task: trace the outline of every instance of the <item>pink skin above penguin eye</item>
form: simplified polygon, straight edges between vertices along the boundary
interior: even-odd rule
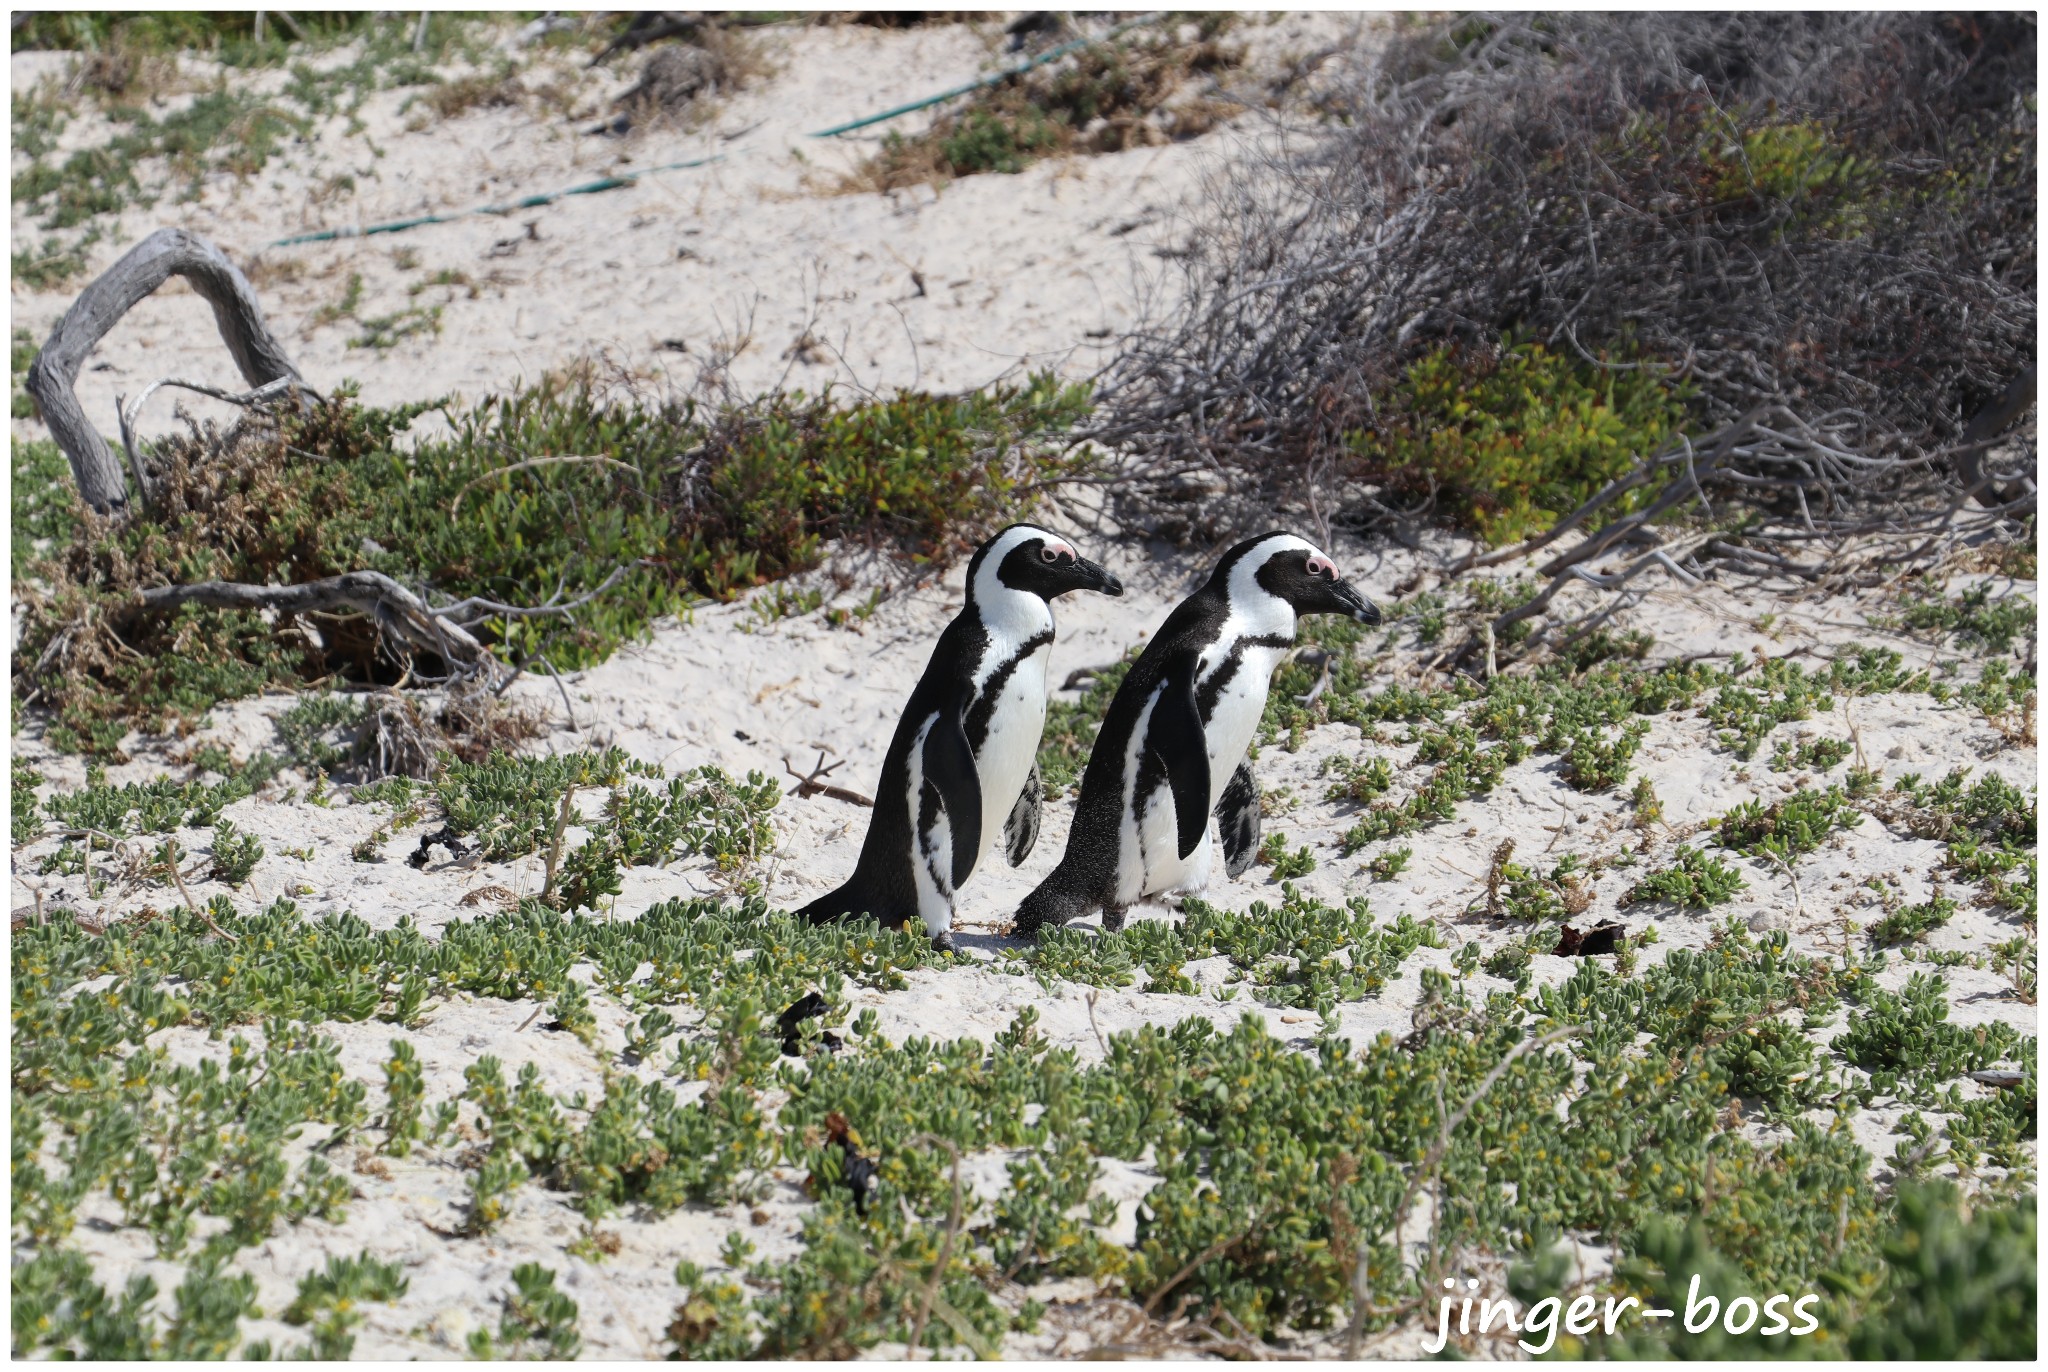
[[[1307,559],[1306,570],[1311,576],[1326,577],[1334,581],[1340,578],[1334,563],[1319,554],[1313,554]]]
[[[1061,542],[1047,542],[1041,552],[1042,560],[1048,563],[1053,563],[1063,559],[1068,560],[1076,559],[1077,555],[1071,547]]]

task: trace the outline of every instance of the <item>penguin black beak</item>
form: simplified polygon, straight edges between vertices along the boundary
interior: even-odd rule
[[[1086,559],[1077,558],[1073,570],[1077,588],[1097,591],[1113,597],[1120,597],[1123,593],[1123,584],[1117,576],[1101,565]]]
[[[1338,606],[1338,612],[1347,614],[1357,621],[1369,625],[1379,625],[1383,618],[1380,611],[1348,582],[1340,581],[1331,587],[1331,593]]]

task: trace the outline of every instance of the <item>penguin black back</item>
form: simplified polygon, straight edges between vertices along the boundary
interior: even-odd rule
[[[971,666],[987,652],[988,634],[977,618],[964,611],[941,633],[916,688],[907,700],[887,750],[874,810],[855,871],[844,885],[805,906],[800,912],[816,924],[852,914],[872,913],[887,927],[902,927],[920,906],[916,875],[908,856],[914,851],[914,816],[903,795],[909,783],[910,756],[934,715],[960,717],[972,695]],[[921,778],[927,799],[947,796],[949,784],[964,810],[973,810],[978,826],[980,805],[978,784],[970,797],[960,789],[958,748],[943,745],[933,752],[951,766],[939,769],[941,776]],[[970,752],[968,774],[974,776]]]

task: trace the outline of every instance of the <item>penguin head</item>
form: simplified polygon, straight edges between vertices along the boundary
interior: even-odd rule
[[[1287,603],[1297,615],[1326,613],[1346,615],[1371,626],[1381,623],[1381,612],[1343,577],[1334,560],[1308,541],[1285,531],[1275,530],[1239,545],[1225,558],[1224,568],[1241,568],[1262,591]]]
[[[1010,525],[983,544],[970,563],[966,580],[978,603],[985,603],[1002,590],[1033,594],[1049,601],[1072,590],[1092,590],[1119,597],[1124,589],[1120,580],[1105,568],[1080,556],[1072,542],[1042,527],[1023,523]]]

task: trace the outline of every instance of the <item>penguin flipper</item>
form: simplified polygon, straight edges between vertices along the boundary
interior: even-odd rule
[[[1218,801],[1215,810],[1225,856],[1225,869],[1230,878],[1235,879],[1251,865],[1259,845],[1261,829],[1261,817],[1257,782],[1248,760],[1240,763]]]
[[[936,788],[947,815],[952,842],[952,882],[956,889],[967,880],[979,855],[981,840],[982,793],[975,758],[965,733],[961,712],[957,706],[941,710],[926,738],[923,749],[923,777]]]
[[[1012,867],[1020,866],[1033,850],[1039,831],[1043,788],[1038,766],[1034,762],[1023,788],[1005,823],[1003,835],[1007,860]]]
[[[1147,732],[1147,748],[1160,760],[1169,782],[1175,806],[1179,857],[1184,860],[1193,854],[1205,835],[1210,811],[1210,779],[1206,737],[1195,694],[1193,672],[1179,673],[1165,684],[1151,714]]]

